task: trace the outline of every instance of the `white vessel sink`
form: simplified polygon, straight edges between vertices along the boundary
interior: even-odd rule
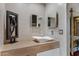
[[[48,36],[32,36],[33,40],[37,40],[39,42],[46,42],[52,40],[53,40],[55,39]]]

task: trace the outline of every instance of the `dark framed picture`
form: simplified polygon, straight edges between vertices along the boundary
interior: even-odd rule
[[[14,39],[18,37],[18,14],[11,11],[6,11],[6,38],[7,40],[11,40],[11,42],[13,41],[11,39],[13,38]]]

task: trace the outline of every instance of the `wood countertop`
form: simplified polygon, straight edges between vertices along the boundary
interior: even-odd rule
[[[24,55],[22,56],[26,55],[30,55],[34,54],[45,51],[52,49],[59,48],[59,44],[60,46],[59,41],[55,41],[55,40],[47,42],[37,43],[32,40],[25,40],[21,41],[16,42],[18,43],[9,44],[5,44],[3,47],[0,51],[1,55],[4,56],[2,55],[6,56],[4,55],[8,56],[12,55],[10,56],[14,55],[12,56],[17,56],[18,54],[18,56],[22,55],[20,56]]]

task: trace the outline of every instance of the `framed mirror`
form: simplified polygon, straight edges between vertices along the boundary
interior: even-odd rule
[[[73,26],[74,32],[73,31],[74,35],[75,36],[79,36],[79,16],[77,16],[73,18],[73,22],[74,28]]]
[[[32,27],[37,27],[37,15],[33,14],[32,17]]]
[[[50,28],[54,28],[55,26],[55,18],[53,17],[48,17],[48,27]]]
[[[58,27],[58,13],[56,13],[56,17],[48,17],[48,26],[50,29]]]

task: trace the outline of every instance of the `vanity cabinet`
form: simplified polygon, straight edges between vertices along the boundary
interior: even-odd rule
[[[59,56],[60,55],[59,50],[59,48],[55,48],[57,49],[53,49],[46,51],[38,53],[37,56]]]
[[[56,53],[59,53],[55,51],[58,51],[58,49],[57,48],[59,48],[60,44],[59,44],[59,41],[51,41],[51,42],[46,42],[46,43],[34,43],[32,42],[31,44],[33,45],[30,45],[31,46],[21,47],[21,48],[16,48],[16,49],[13,49],[13,46],[14,48],[19,46],[19,45],[16,46],[16,45],[11,45],[11,46],[9,46],[7,49],[9,49],[9,50],[4,49],[4,51],[1,51],[1,56],[43,56],[44,55],[44,56],[50,55],[50,56]],[[11,47],[12,49],[9,49]],[[56,50],[54,50],[55,48]],[[21,45],[23,46],[22,44]],[[28,45],[26,44],[26,45]],[[29,43],[30,44],[30,43]],[[15,47],[14,46],[15,46]],[[5,47],[6,48],[6,47]]]

